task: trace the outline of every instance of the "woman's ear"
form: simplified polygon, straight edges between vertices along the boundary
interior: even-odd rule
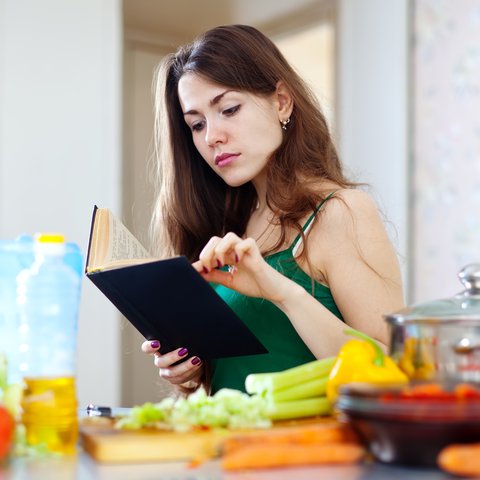
[[[283,122],[289,119],[292,113],[294,104],[293,99],[287,87],[283,81],[277,81],[275,96],[278,103],[278,111],[279,121]]]

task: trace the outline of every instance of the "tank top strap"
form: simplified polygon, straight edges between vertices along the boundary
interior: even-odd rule
[[[336,191],[333,191],[322,200],[307,220],[303,226],[302,229],[303,234],[306,235],[311,227],[314,219],[321,208],[330,198],[332,198]],[[300,232],[292,243],[290,248],[294,257],[299,248],[302,242],[302,236]]]

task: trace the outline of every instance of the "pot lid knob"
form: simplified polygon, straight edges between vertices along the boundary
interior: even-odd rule
[[[467,295],[476,295],[480,294],[480,264],[469,264],[462,269],[459,273],[458,276],[461,282],[464,286],[466,290],[465,293]]]

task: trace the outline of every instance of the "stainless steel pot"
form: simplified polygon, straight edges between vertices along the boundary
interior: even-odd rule
[[[391,337],[390,354],[411,380],[449,382],[469,382],[480,383],[480,264],[466,265],[459,273],[458,277],[466,289],[452,298],[443,299],[411,306],[384,317],[390,327]]]

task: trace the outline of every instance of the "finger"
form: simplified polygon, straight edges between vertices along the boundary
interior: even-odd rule
[[[148,340],[144,342],[143,341],[141,348],[142,352],[149,354],[152,354],[156,352],[160,349],[160,342],[157,340]]]
[[[243,241],[239,236],[232,232],[228,232],[215,246],[214,251],[214,255],[216,259],[222,266],[228,264],[232,264],[237,262],[237,259],[235,255],[235,246]]]
[[[230,287],[234,279],[234,275],[230,272],[216,269],[213,269],[210,273],[202,275],[205,280],[212,283],[221,284],[227,287]]]
[[[154,365],[158,368],[165,368],[169,367],[183,358],[186,358],[188,355],[188,349],[183,347],[162,355],[157,352],[154,359]]]
[[[201,261],[197,261],[193,263],[192,264],[193,268],[198,272],[202,274],[203,273],[208,273],[204,271],[204,266]]]
[[[199,262],[202,267],[201,271],[204,273],[208,273],[213,269],[221,266],[217,261],[215,257],[215,246],[221,241],[220,237],[212,237],[205,246],[200,253],[199,258]]]
[[[237,263],[240,263],[247,254],[255,258],[262,258],[257,244],[255,240],[251,237],[244,239],[236,244],[234,248],[236,256]]]
[[[198,357],[194,357],[191,359],[189,359],[173,367],[167,368],[163,368],[159,369],[159,375],[173,384],[181,384],[186,382],[190,380],[195,377],[198,377],[198,373],[201,368],[203,368],[203,364]],[[195,361],[195,364],[191,363]]]

